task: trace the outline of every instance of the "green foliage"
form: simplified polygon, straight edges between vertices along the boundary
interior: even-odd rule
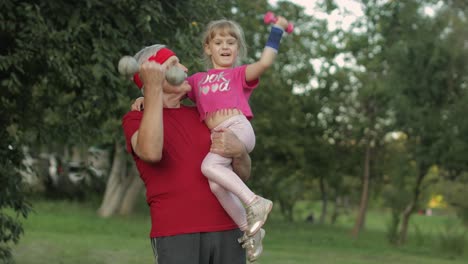
[[[443,225],[443,229],[440,231],[439,238],[439,245],[441,252],[450,256],[451,257],[458,257],[463,255],[466,249],[467,244],[468,246],[467,231],[464,229],[456,226],[448,222]]]
[[[158,43],[170,45],[184,56],[188,56],[200,50],[200,46],[192,47],[200,32],[196,26],[221,15],[223,10],[229,10],[230,4],[223,1],[143,1],[133,0],[103,1],[93,0],[73,2],[67,1],[27,1],[7,0],[0,2],[0,108],[1,133],[0,142],[1,176],[0,181],[2,211],[0,218],[1,242],[17,242],[22,230],[17,218],[3,214],[3,208],[10,208],[23,217],[27,216],[28,207],[22,192],[21,179],[15,172],[19,168],[21,157],[16,152],[22,145],[37,145],[47,148],[77,145],[108,144],[123,140],[120,118],[129,110],[131,100],[138,96],[138,89],[118,75],[116,66],[121,56],[136,53],[144,46]],[[2,243],[1,256],[9,257],[9,250]]]
[[[412,1],[361,1],[366,4],[364,19],[355,26],[365,26],[365,34],[351,34],[347,44],[349,49],[355,56],[358,62],[364,62],[368,69],[360,79],[372,84],[358,93],[363,109],[380,110],[378,117],[391,121],[389,129],[400,132],[407,138],[400,150],[387,148],[383,160],[388,164],[381,168],[387,180],[383,192],[386,202],[395,212],[389,232],[397,232],[396,226],[400,222],[397,218],[398,212],[408,208],[413,212],[423,200],[425,190],[435,179],[427,179],[430,168],[434,165],[451,167],[455,171],[461,172],[467,163],[460,153],[467,151],[466,139],[458,134],[463,120],[455,113],[460,113],[461,102],[466,100],[466,47],[465,40],[462,36],[466,34],[466,10],[451,4],[436,8],[433,16],[424,13],[424,7],[435,2],[411,0]]]
[[[418,162],[436,164],[440,162],[440,158],[450,144],[443,142],[449,138],[454,127],[449,125],[444,121],[450,115],[453,103],[464,97],[465,92],[463,86],[466,74],[466,52],[463,47],[464,39],[459,37],[465,33],[466,29],[458,25],[460,18],[456,13],[460,10],[443,7],[434,18],[421,15],[418,11],[422,4],[420,1],[410,1],[409,4],[403,5],[396,2],[389,4],[395,15],[391,17],[389,25],[397,23],[398,27],[384,27],[391,45],[387,49],[389,65],[392,69],[388,83],[396,91],[393,103],[396,111],[397,126],[409,136],[414,157]],[[420,14],[413,18],[404,14]]]
[[[279,202],[282,211],[287,219],[292,220],[292,212],[295,202],[301,198],[307,190],[302,183],[312,177],[309,172],[305,172],[305,152],[316,140],[317,135],[308,130],[309,126],[307,119],[313,106],[306,97],[293,92],[295,86],[308,87],[309,75],[313,70],[309,57],[302,56],[311,52],[308,44],[313,42],[312,34],[305,30],[311,29],[311,18],[303,13],[301,8],[293,4],[281,1],[276,9],[270,9],[276,14],[284,16],[294,22],[297,28],[301,28],[301,35],[294,33],[283,37],[278,55],[273,65],[261,78],[259,86],[252,95],[250,103],[255,116],[252,120],[252,123],[257,135],[256,146],[252,154],[253,164],[253,177],[250,183],[255,191]],[[235,12],[228,18],[237,21],[243,27],[248,47],[248,57],[245,62],[248,63],[258,59],[266,43],[270,26],[263,24],[263,14],[269,9],[267,1],[238,1],[235,5]]]
[[[154,1],[87,1],[86,4],[61,1],[39,3],[27,1],[16,4],[12,1],[7,1],[3,4],[8,10],[2,14],[3,41],[2,66],[4,77],[1,89],[9,92],[2,98],[7,98],[13,118],[20,134],[30,130],[34,136],[27,139],[31,142],[39,141],[84,142],[112,143],[116,137],[120,137],[120,129],[117,122],[129,108],[130,102],[139,92],[129,82],[119,77],[116,68],[117,63],[122,55],[134,54],[144,46],[156,43],[167,44],[181,50],[183,55],[194,51],[192,44],[197,37],[192,22],[203,22],[217,14],[213,1],[178,1],[173,3]],[[181,39],[181,35],[187,36]]]
[[[389,140],[386,145],[385,154],[383,158],[383,169],[385,172],[384,180],[385,184],[382,193],[384,200],[384,205],[392,209],[397,214],[402,211],[403,211],[411,197],[412,186],[414,186],[414,181],[417,171],[408,154],[405,148],[405,139],[400,139],[398,140]]]
[[[468,187],[468,174],[465,172],[460,175],[456,175],[456,178],[449,174],[442,172],[443,177],[433,189],[442,195],[443,195],[444,199],[448,204],[450,206],[455,209],[458,215],[465,225],[468,226],[468,202],[466,198],[466,191]]]
[[[417,171],[408,154],[405,148],[405,139],[400,139],[398,140],[389,140],[386,145],[385,152],[383,159],[383,166],[382,170],[385,172],[382,190],[383,205],[390,209],[391,213],[391,217],[387,225],[387,238],[389,242],[394,245],[398,245],[401,241],[400,229],[402,220],[401,218],[401,214],[408,204],[408,201],[411,201],[413,188],[415,184],[416,175]]]
[[[13,145],[13,141],[8,136],[5,131],[1,130],[0,133],[0,155],[2,158],[0,162],[0,262],[5,263],[9,263],[12,261],[10,249],[11,242],[18,243],[20,236],[23,232],[23,228],[19,220],[27,217],[30,211],[30,206],[26,199],[22,183],[22,180],[18,172],[22,156],[19,150]]]
[[[400,222],[400,218],[399,211],[393,210],[392,209],[391,215],[391,219],[388,221],[386,231],[386,237],[390,244],[397,245],[399,241],[398,231]]]

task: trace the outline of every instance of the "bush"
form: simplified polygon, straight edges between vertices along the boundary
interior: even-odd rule
[[[439,236],[439,245],[440,249],[444,254],[448,254],[450,258],[451,257],[458,257],[463,255],[467,245],[466,231],[461,229],[455,225],[447,222],[444,226],[444,228],[441,232]]]
[[[30,210],[30,206],[26,201],[22,183],[22,179],[18,172],[17,168],[19,168],[22,156],[20,151],[14,148],[10,141],[6,140],[7,136],[5,134],[0,143],[0,262],[5,263],[12,263],[11,250],[8,245],[10,242],[18,243],[20,236],[23,232],[23,228],[19,220],[20,217],[26,218]]]

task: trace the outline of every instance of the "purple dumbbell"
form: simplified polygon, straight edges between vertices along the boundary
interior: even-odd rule
[[[274,14],[273,12],[269,11],[264,15],[264,23],[267,24],[271,24],[276,23],[277,19]],[[290,22],[289,21],[286,31],[287,33],[291,33],[293,31],[294,27],[294,25]]]

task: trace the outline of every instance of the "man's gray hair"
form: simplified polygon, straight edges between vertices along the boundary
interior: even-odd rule
[[[149,58],[155,54],[161,49],[165,47],[165,45],[157,44],[150,46],[144,48],[134,55],[134,57],[140,66],[145,62],[148,61]]]
[[[148,46],[144,48],[134,55],[134,57],[138,64],[139,65],[141,66],[144,62],[148,61],[149,58],[155,54],[161,49],[165,47],[165,45],[159,44],[154,44],[156,45]],[[141,87],[141,92],[144,96],[144,87],[145,86]]]

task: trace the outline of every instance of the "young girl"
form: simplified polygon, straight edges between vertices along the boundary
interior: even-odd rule
[[[253,115],[248,103],[249,98],[253,90],[259,84],[259,78],[272,64],[276,56],[283,32],[288,26],[287,20],[279,16],[276,24],[272,28],[267,44],[259,60],[251,64],[236,66],[246,50],[243,32],[237,23],[227,20],[219,20],[209,23],[205,32],[203,40],[205,58],[211,68],[206,72],[196,73],[187,79],[192,88],[188,95],[197,105],[201,120],[213,131],[223,128],[228,128],[234,132],[245,145],[249,152],[253,150],[255,143],[255,135],[249,120]],[[202,172],[208,178],[213,192],[226,210],[241,229],[245,229],[248,236],[253,236],[265,222],[272,207],[272,201],[254,194],[236,174],[231,169],[231,160],[209,152],[202,164]],[[246,205],[247,221],[246,225],[242,206],[237,199],[232,198],[232,192]]]
[[[234,132],[238,138],[242,141],[249,152],[253,150],[255,143],[255,134],[249,121],[253,116],[248,100],[253,90],[258,85],[260,76],[272,65],[277,53],[283,32],[288,27],[288,21],[279,15],[276,23],[272,28],[265,48],[259,60],[251,64],[238,66],[239,59],[245,55],[246,46],[242,30],[237,23],[227,20],[219,20],[209,23],[203,37],[205,59],[210,69],[206,72],[197,73],[187,78],[192,89],[187,96],[196,103],[201,119],[212,132],[227,128]],[[258,232],[265,222],[273,204],[270,200],[261,197],[252,192],[246,185],[232,170],[231,164],[232,160],[210,152],[203,161],[201,170],[208,179],[212,191],[226,211],[245,233],[239,242],[245,242],[255,235],[253,251],[248,252],[250,262],[255,260],[262,251],[261,242],[265,231]]]

